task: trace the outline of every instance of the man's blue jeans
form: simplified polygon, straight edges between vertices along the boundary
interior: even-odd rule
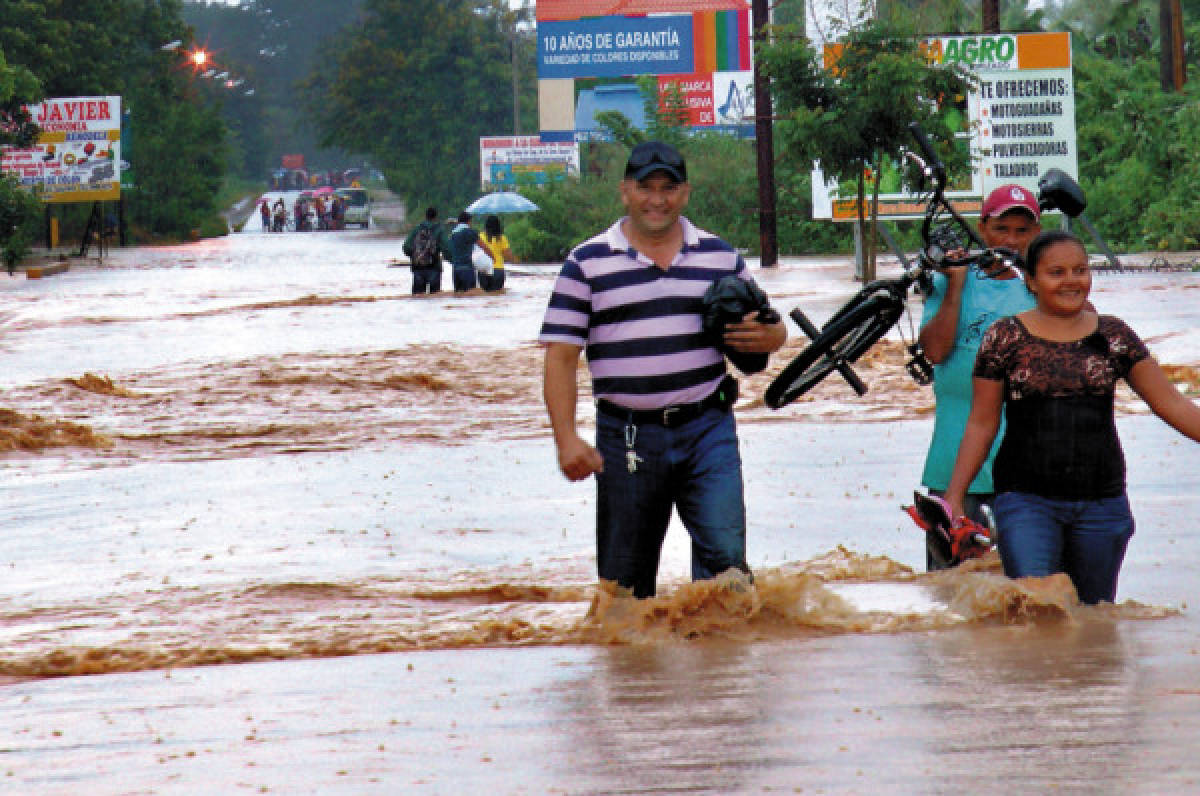
[[[657,569],[673,506],[692,538],[692,579],[708,579],[734,566],[748,573],[745,549],[745,516],[741,464],[733,413],[713,408],[675,429],[653,424],[630,425],[625,420],[597,412],[597,448],[604,458],[604,472],[597,474],[597,557],[599,577],[632,589],[635,597],[649,597],[655,595]],[[634,473],[628,469],[627,427],[633,436],[633,451],[638,457]]]
[[[1134,532],[1135,524],[1126,496],[1089,500],[1065,500],[1045,498],[1022,492],[1004,492],[995,497],[994,508],[999,534],[998,546],[1005,572],[1009,577],[1042,576],[1063,572],[1069,574],[1082,603],[1093,604],[1101,601],[1114,602],[1119,572],[1128,543]]]
[[[411,267],[412,275],[412,294],[439,293],[441,288],[442,265],[428,267],[416,266]]]
[[[454,290],[460,292],[469,290],[477,287],[476,271],[473,266],[461,267],[455,265],[452,269],[452,277]]]

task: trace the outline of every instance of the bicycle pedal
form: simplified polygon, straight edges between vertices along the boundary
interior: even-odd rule
[[[789,313],[789,317],[794,321],[801,330],[810,340],[814,339],[819,335],[819,331],[815,325],[809,320],[798,305]]]
[[[905,365],[906,370],[916,383],[921,386],[927,386],[932,383],[934,374],[932,365],[925,356],[923,351],[918,344],[908,345],[908,352],[914,356]]]

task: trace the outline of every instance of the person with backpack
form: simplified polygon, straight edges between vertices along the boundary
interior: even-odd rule
[[[401,247],[410,260],[413,278],[412,294],[416,295],[441,292],[442,258],[450,256],[450,245],[445,226],[437,220],[437,211],[435,207],[428,207],[425,212],[425,220],[412,230]]]

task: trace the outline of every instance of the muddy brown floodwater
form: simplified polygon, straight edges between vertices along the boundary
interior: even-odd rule
[[[1065,578],[1010,582],[992,557],[947,573],[923,574],[923,539],[899,507],[912,498],[931,428],[932,394],[908,380],[899,331],[858,366],[871,391],[861,399],[833,379],[778,413],[762,405],[765,384],[803,346],[796,333],[767,373],[743,379],[739,408],[755,590],[687,582],[688,541],[676,523],[668,534],[657,599],[619,600],[594,583],[592,487],[559,476],[540,396],[541,360],[535,338],[555,268],[514,267],[505,294],[411,298],[396,239],[371,232],[247,234],[185,246],[129,249],[46,280],[0,279],[0,500],[5,508],[0,566],[0,791],[16,793],[793,793],[1191,793],[1200,778],[1200,625],[1189,606],[1200,575],[1200,448],[1170,431],[1126,388],[1117,397],[1137,524],[1115,606],[1079,607]],[[1188,395],[1200,396],[1200,273],[1097,274],[1093,302],[1129,321]],[[801,305],[818,323],[855,289],[844,260],[796,259],[755,275],[782,310]]]

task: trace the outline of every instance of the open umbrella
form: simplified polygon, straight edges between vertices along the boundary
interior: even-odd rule
[[[531,212],[539,209],[538,205],[515,192],[494,192],[481,197],[467,206],[466,211],[475,214],[487,214]]]

